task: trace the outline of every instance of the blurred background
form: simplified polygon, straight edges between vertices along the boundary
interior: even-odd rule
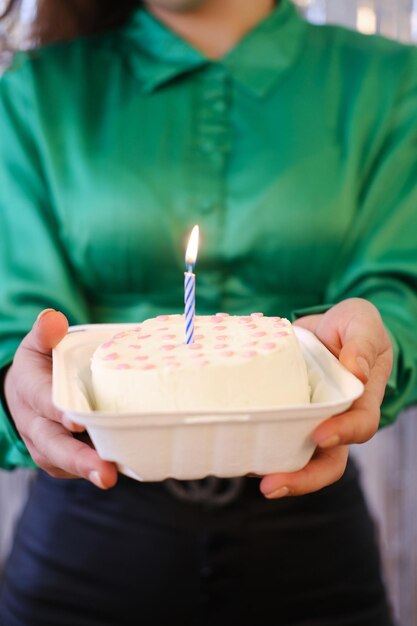
[[[391,600],[399,626],[417,626],[417,408],[410,408],[402,414],[395,425],[383,430],[367,444],[352,447],[352,452],[362,468],[362,482],[376,522],[382,552],[385,575]],[[417,0],[294,0],[307,19],[315,23],[338,23],[370,35],[377,33],[408,43],[417,43]],[[9,549],[15,524],[25,500],[31,476],[31,471],[19,470],[9,473],[0,470],[0,573]],[[31,22],[36,14],[36,0],[22,0],[19,4],[19,20],[15,22],[9,37],[15,47],[30,47],[33,41],[29,35]],[[0,68],[8,63],[7,55],[0,55]],[[8,2],[0,0],[0,14]]]
[[[385,36],[397,39],[404,42],[417,41],[417,0],[295,0],[295,4],[299,6],[309,20],[316,23],[323,23],[327,22],[341,24],[350,28],[354,28],[366,34],[380,33]]]
[[[293,0],[309,20],[315,23],[324,23],[328,22],[341,24],[368,34],[380,33],[386,36],[400,40],[404,42],[417,41],[417,0]],[[30,45],[30,26],[37,11],[37,6],[42,4],[43,0],[18,0],[19,14],[20,19],[14,24],[12,35],[13,41],[24,46]],[[76,6],[76,13],[84,10],[82,0],[72,0],[66,4]],[[0,0],[0,14],[3,13],[8,4],[8,0]]]

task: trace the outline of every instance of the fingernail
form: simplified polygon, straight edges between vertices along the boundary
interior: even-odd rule
[[[70,431],[77,432],[82,432],[84,431],[84,427],[80,425],[73,422],[67,418],[63,416],[62,421],[62,422],[65,428]]]
[[[104,484],[101,479],[100,475],[98,471],[91,471],[89,475],[89,480],[95,485],[101,489],[105,489],[106,488]]]
[[[288,487],[284,486],[272,492],[265,494],[264,494],[267,499],[276,499],[284,497],[288,495],[289,495],[290,491]]]
[[[333,435],[323,440],[318,442],[318,445],[322,448],[329,448],[334,447],[340,444],[341,440],[339,435]]]
[[[370,373],[370,368],[368,363],[364,357],[358,356],[360,357],[357,357],[356,361],[359,367],[365,376],[367,381],[368,380]]]
[[[48,308],[43,310],[39,313],[39,314],[36,319],[36,323],[37,322],[47,314],[50,312],[54,311],[56,310],[52,308]]]

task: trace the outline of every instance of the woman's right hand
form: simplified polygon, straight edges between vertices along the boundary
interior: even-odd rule
[[[85,478],[104,490],[113,486],[117,483],[117,469],[114,463],[102,460],[92,446],[74,436],[74,432],[83,432],[83,428],[70,422],[52,403],[52,350],[68,332],[68,321],[62,313],[47,308],[39,315],[32,329],[22,341],[16,353],[13,363],[6,374],[5,383],[5,396],[16,427],[36,464],[51,476],[58,478]]]

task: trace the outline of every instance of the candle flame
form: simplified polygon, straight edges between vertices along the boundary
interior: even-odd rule
[[[193,266],[196,262],[198,250],[199,236],[199,226],[195,225],[192,230],[190,236],[188,245],[186,251],[185,259],[188,266]]]

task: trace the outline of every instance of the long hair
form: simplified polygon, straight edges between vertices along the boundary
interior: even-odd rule
[[[67,40],[82,35],[94,34],[117,27],[125,21],[139,4],[141,0],[9,0],[0,16],[0,52],[6,55],[20,49],[29,49],[56,41]]]

